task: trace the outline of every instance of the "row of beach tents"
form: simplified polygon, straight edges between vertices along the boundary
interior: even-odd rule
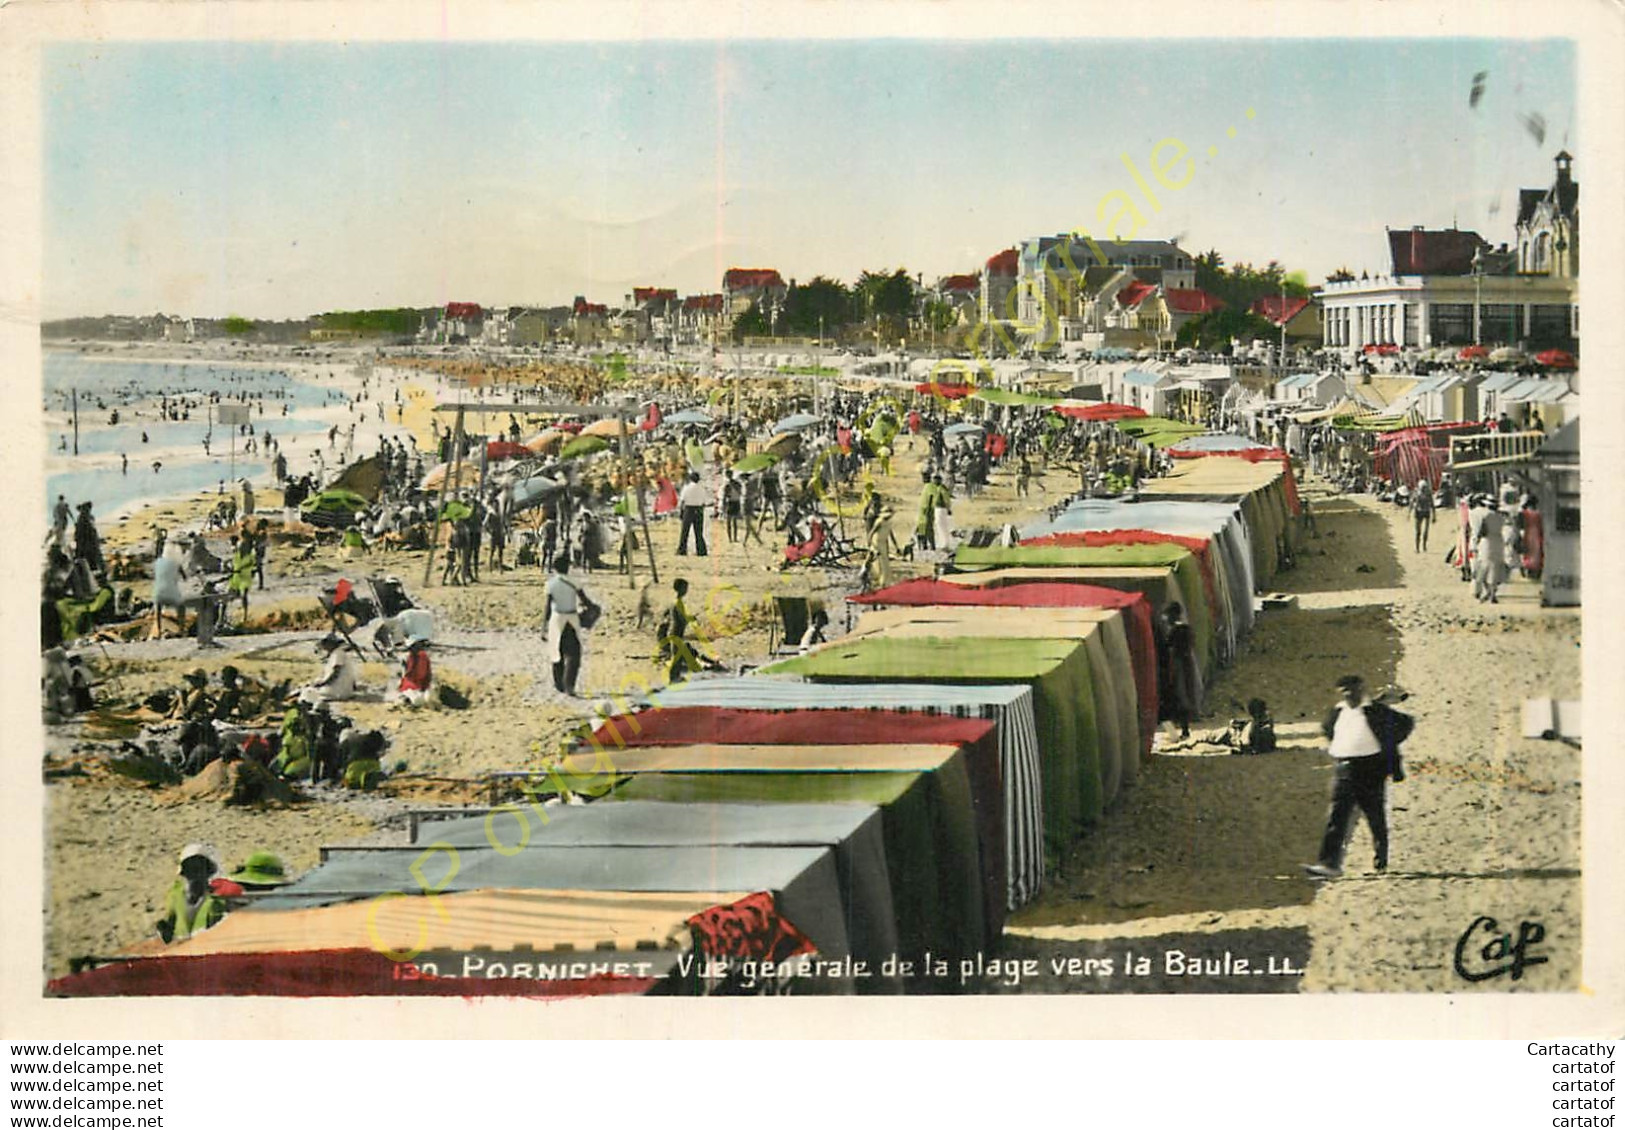
[[[974,989],[981,956],[997,950],[1006,915],[1037,898],[1055,869],[1137,778],[1151,753],[1159,716],[1158,615],[1173,601],[1187,610],[1200,680],[1231,660],[1252,623],[1254,600],[1296,550],[1298,501],[1290,463],[1279,450],[1198,435],[1175,445],[1173,473],[1143,482],[1136,498],[1077,499],[1019,530],[1016,544],[958,548],[950,572],[853,597],[864,608],[848,635],[740,676],[695,678],[649,694],[640,709],[600,719],[591,739],[537,782],[593,782],[587,804],[515,804],[421,815],[409,846],[328,848],[322,865],[187,941],[110,961],[51,983],[61,995],[255,993],[306,995],[564,995],[733,992],[936,993]]]

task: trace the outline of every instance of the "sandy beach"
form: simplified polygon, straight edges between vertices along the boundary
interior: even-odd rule
[[[1204,754],[1203,748],[1163,751],[1075,848],[1039,899],[1010,918],[1005,941],[1010,954],[1094,953],[1134,938],[1147,945],[1269,938],[1306,961],[1302,990],[1461,990],[1450,952],[1486,905],[1508,920],[1541,915],[1552,961],[1531,969],[1515,987],[1535,991],[1574,988],[1579,971],[1579,751],[1553,742],[1510,740],[1524,697],[1579,697],[1579,612],[1540,609],[1535,585],[1513,581],[1497,607],[1478,606],[1436,551],[1413,554],[1404,512],[1365,496],[1341,496],[1308,478],[1318,531],[1278,587],[1297,596],[1295,607],[1261,612],[1236,661],[1213,682],[1198,730],[1223,728],[1253,695],[1267,699],[1280,727],[1282,750],[1253,758]],[[623,688],[659,684],[652,629],[637,622],[667,605],[672,578],[685,577],[712,654],[733,671],[759,665],[768,656],[775,594],[822,598],[836,633],[850,624],[853,570],[780,570],[778,544],[729,544],[720,523],[712,523],[710,557],[676,557],[677,522],[651,522],[658,585],[640,548],[633,579],[611,571],[578,577],[607,610],[587,641],[580,699],[558,696],[547,676],[539,568],[484,571],[474,587],[424,586],[424,553],[375,551],[353,563],[324,546],[311,561],[291,563],[291,543],[273,544],[265,592],[252,594],[251,628],[305,618],[297,629],[222,637],[223,649],[201,657],[190,639],[100,644],[93,661],[116,698],[135,702],[199,664],[212,673],[227,663],[268,682],[317,674],[315,596],[335,577],[395,574],[437,619],[436,676],[468,695],[470,708],[402,710],[376,701],[345,704],[356,724],[390,733],[389,763],[405,769],[374,794],[321,790],[295,806],[242,809],[117,777],[80,744],[98,735],[83,722],[50,731],[47,746],[48,888],[46,974],[59,974],[76,955],[109,953],[147,937],[182,843],[208,840],[231,866],[253,849],[276,850],[294,871],[314,866],[320,844],[403,839],[409,808],[483,801],[485,772],[536,766],[596,703],[624,707]],[[1410,780],[1392,787],[1393,870],[1366,875],[1370,843],[1356,834],[1345,879],[1318,885],[1302,877],[1324,821],[1331,770],[1317,726],[1346,671],[1405,688],[1419,727],[1408,747]],[[1012,472],[1000,471],[979,498],[955,500],[955,525],[1000,524],[1075,489],[1072,473],[1054,467],[1028,500],[1016,499]],[[154,524],[177,528],[213,505],[208,496],[149,506],[109,525],[113,545],[149,545]],[[450,392],[425,371],[379,367],[373,380],[404,389],[404,426],[427,445],[431,403]],[[913,526],[924,443],[904,441],[878,489],[897,512],[900,537]],[[362,668],[368,687],[382,692],[395,669],[375,662]],[[928,563],[903,561],[896,577],[931,572]],[[1155,989],[1108,980],[1101,989]]]

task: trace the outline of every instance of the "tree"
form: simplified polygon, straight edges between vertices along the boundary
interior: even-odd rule
[[[1197,288],[1217,295],[1219,290],[1224,284],[1224,259],[1214,248],[1207,252],[1197,255],[1193,261],[1195,272],[1195,281]]]
[[[735,319],[732,331],[734,342],[741,342],[746,337],[766,337],[773,331],[767,316],[760,308],[760,303],[752,303],[750,307]]]
[[[922,308],[922,323],[927,329],[941,334],[958,324],[958,315],[954,307],[949,303],[931,298],[925,302]]]
[[[914,308],[914,282],[904,267],[889,273],[863,271],[853,291],[854,296],[861,304],[862,316],[872,329],[879,329],[883,337],[888,339],[902,337]]]
[[[252,320],[233,315],[222,320],[222,331],[230,336],[241,336],[249,334],[255,329],[256,325]]]
[[[1260,339],[1270,340],[1277,329],[1265,319],[1249,312],[1245,307],[1228,306],[1192,320],[1181,327],[1176,337],[1176,344],[1181,347],[1192,346],[1203,349],[1222,349],[1229,346],[1232,340],[1246,341]]]
[[[840,281],[818,276],[803,285],[792,286],[788,292],[778,321],[787,333],[808,336],[820,333],[836,334],[852,320],[851,293]]]

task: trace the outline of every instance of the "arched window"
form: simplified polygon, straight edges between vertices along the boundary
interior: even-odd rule
[[[1548,258],[1550,239],[1549,233],[1543,231],[1538,235],[1535,246],[1535,257],[1534,270],[1538,271],[1547,270],[1549,266]]]

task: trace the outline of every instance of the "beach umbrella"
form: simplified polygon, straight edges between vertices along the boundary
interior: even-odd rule
[[[467,504],[455,498],[447,502],[440,512],[441,521],[457,522],[472,515],[472,508]]]
[[[695,409],[686,409],[665,418],[665,423],[677,426],[686,426],[690,425],[707,426],[713,424],[713,419],[708,413]]]
[[[583,431],[583,424],[578,421],[561,421],[554,425],[557,430],[574,435]]]
[[[779,462],[781,456],[771,451],[764,451],[748,455],[735,462],[732,469],[736,472],[742,474],[747,474],[762,470],[772,466]]]
[[[593,436],[583,435],[575,438],[565,445],[560,454],[560,459],[570,459],[588,456],[607,450],[611,444],[601,436]]]
[[[539,454],[548,453],[556,449],[567,437],[567,433],[550,428],[525,441],[524,446],[530,452]]]
[[[794,433],[785,433],[775,437],[766,446],[766,450],[774,452],[781,457],[797,450],[802,442],[802,436]]]
[[[445,483],[451,470],[453,464],[443,463],[431,469],[425,476],[420,485],[421,489],[428,491],[437,490]],[[465,461],[459,471],[455,481],[451,484],[454,489],[477,484],[479,476],[478,465]]]
[[[1571,353],[1560,349],[1549,349],[1536,354],[1535,359],[1540,365],[1553,369],[1572,370],[1577,368],[1577,361]]]
[[[983,433],[984,429],[980,424],[966,422],[950,425],[944,429],[944,435],[949,436],[959,436]]]
[[[1488,347],[1480,345],[1470,345],[1461,348],[1457,354],[1457,359],[1465,361],[1486,359],[1489,355]]]
[[[773,432],[777,434],[799,432],[815,426],[822,422],[820,417],[805,413],[797,413],[783,418],[774,425]]]
[[[300,506],[301,513],[308,519],[316,515],[341,516],[347,518],[358,512],[366,510],[369,504],[366,498],[354,491],[340,488],[329,488],[307,499]]]
[[[617,438],[621,433],[621,421],[614,417],[605,417],[582,428],[578,434],[583,437]],[[637,429],[629,421],[626,428],[629,433]]]
[[[534,475],[514,483],[512,489],[512,506],[516,511],[530,508],[541,503],[545,498],[561,489],[562,484],[548,476]]]
[[[486,452],[488,461],[499,461],[517,458],[529,458],[533,453],[529,448],[521,444],[502,440],[488,442]]]
[[[1502,346],[1489,353],[1488,360],[1494,363],[1510,363],[1524,360],[1525,356],[1520,349],[1509,346]]]

